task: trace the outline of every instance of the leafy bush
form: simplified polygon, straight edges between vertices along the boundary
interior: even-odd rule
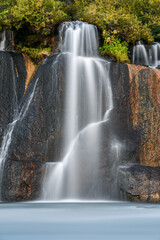
[[[109,36],[106,40],[105,38],[104,44],[101,48],[100,46],[100,50],[102,54],[106,54],[112,57],[114,57],[116,58],[118,62],[129,62],[128,53],[128,45],[125,41],[121,42],[120,39],[119,39],[115,37],[111,36],[111,39]]]
[[[70,18],[63,10],[65,3],[61,1],[51,0],[17,0],[15,4],[10,8],[7,9],[9,16],[4,16],[4,17],[3,21],[4,25],[14,28],[19,29],[26,23],[30,25],[33,32],[38,33],[45,35],[49,34],[50,32],[54,30],[55,25],[63,21],[69,20]]]

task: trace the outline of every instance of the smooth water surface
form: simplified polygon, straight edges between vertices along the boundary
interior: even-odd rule
[[[107,240],[121,240],[119,239],[127,240],[138,239],[143,240],[160,239],[160,204],[146,204],[124,203],[120,202],[82,203],[18,203],[8,204],[4,203],[0,204],[0,240],[38,240],[46,239],[47,240],[53,239],[58,240],[65,240],[69,239],[80,240],[86,239],[99,240],[103,239]]]

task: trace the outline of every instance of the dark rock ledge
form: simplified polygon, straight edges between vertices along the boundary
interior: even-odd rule
[[[122,198],[128,200],[146,202],[159,202],[160,200],[160,167],[154,167],[139,165],[127,165],[125,166],[120,166],[118,172],[118,184],[120,192]]]

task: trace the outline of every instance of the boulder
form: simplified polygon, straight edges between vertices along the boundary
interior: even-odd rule
[[[125,166],[120,166],[118,170],[118,178],[117,178],[119,189],[122,199],[128,199],[133,201],[152,202],[159,202],[160,200],[160,167],[154,167],[139,165],[127,165]]]

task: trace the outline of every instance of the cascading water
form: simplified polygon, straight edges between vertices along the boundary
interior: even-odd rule
[[[86,198],[87,192],[92,191],[92,184],[98,176],[100,154],[99,147],[101,140],[101,124],[105,123],[108,119],[109,112],[113,107],[111,84],[109,77],[109,72],[110,64],[98,56],[98,36],[96,27],[86,23],[75,21],[77,22],[68,22],[62,24],[60,32],[61,42],[60,47],[61,53],[66,55],[66,69],[67,69],[65,78],[66,84],[65,109],[64,124],[65,134],[62,149],[64,156],[61,162],[50,164],[47,165],[46,177],[43,188],[43,199],[48,200],[56,200],[76,198]]]
[[[0,44],[0,51],[4,51],[5,50],[6,38],[6,30],[4,29],[2,34],[2,38]]]
[[[151,50],[149,54],[149,58],[151,63],[150,65],[153,65],[151,66],[156,67],[160,65],[160,43],[156,43],[153,45],[152,46]]]
[[[159,66],[160,64],[160,43],[155,43],[151,46],[147,46],[147,47],[144,45],[139,41],[135,47],[134,45],[133,52],[132,63],[135,64],[137,64],[149,66],[155,68]]]

